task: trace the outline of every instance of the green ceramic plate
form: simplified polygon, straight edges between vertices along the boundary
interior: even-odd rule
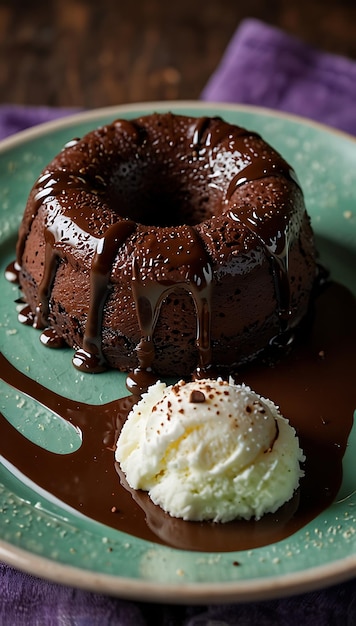
[[[22,478],[0,464],[0,559],[29,572],[72,585],[137,599],[170,602],[205,602],[242,601],[300,592],[350,578],[356,573],[356,481],[355,477],[356,436],[354,428],[345,458],[343,484],[336,502],[309,525],[284,541],[258,549],[235,553],[197,553],[168,548],[137,539],[77,515],[32,489]],[[96,377],[82,375],[75,371],[66,351],[46,352],[38,340],[38,335],[18,323],[14,302],[18,290],[4,279],[4,268],[14,257],[16,234],[28,192],[43,166],[56,154],[67,141],[117,117],[132,117],[154,111],[170,111],[196,115],[220,115],[226,119],[258,131],[293,164],[302,183],[323,260],[332,270],[333,278],[343,283],[356,293],[356,142],[350,137],[305,120],[260,109],[189,102],[171,103],[164,102],[99,110],[75,116],[26,131],[3,142],[0,153],[0,294],[1,351],[18,369],[63,395],[94,404],[108,401],[125,394],[124,376],[113,371]],[[19,425],[21,420],[26,436],[63,453],[73,445],[70,432],[44,410],[5,385],[0,384],[0,409],[13,424]],[[243,567],[233,566],[237,560]],[[47,366],[41,367],[45,357]]]

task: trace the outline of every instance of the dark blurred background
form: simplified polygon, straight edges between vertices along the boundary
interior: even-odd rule
[[[233,33],[244,18],[254,17],[277,27],[321,49],[356,59],[356,0],[219,0],[74,0],[0,0],[0,103],[12,103],[33,105],[70,106],[92,108],[131,102],[173,99],[196,99],[220,60]]]

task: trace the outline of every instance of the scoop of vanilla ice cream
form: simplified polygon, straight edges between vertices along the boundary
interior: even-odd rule
[[[304,459],[295,431],[270,400],[263,399],[248,387],[221,380],[206,380],[186,383],[180,382],[169,387],[160,382],[153,384],[131,411],[123,427],[117,444],[116,457],[131,488],[147,490],[152,500],[172,516],[190,520],[209,520],[226,522],[236,518],[260,518],[266,513],[275,511],[292,497],[303,473],[299,465]]]

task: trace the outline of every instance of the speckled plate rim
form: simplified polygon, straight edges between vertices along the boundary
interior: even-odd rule
[[[32,574],[64,584],[71,585],[98,592],[111,594],[133,599],[181,603],[244,602],[301,593],[349,579],[356,574],[356,553],[317,567],[310,567],[306,570],[264,578],[257,577],[250,580],[235,580],[231,582],[182,582],[169,584],[141,579],[135,579],[84,570],[79,567],[58,563],[51,559],[34,554],[0,539],[0,559],[15,567]],[[197,114],[207,111],[245,113],[268,117],[275,120],[287,120],[316,129],[333,136],[346,139],[356,144],[355,138],[319,123],[297,116],[259,107],[218,103],[191,101],[168,101],[164,102],[148,102],[117,106],[76,113],[23,131],[0,142],[1,153],[51,133],[55,130],[69,128],[79,123],[88,122],[99,123],[102,118],[114,118],[123,115],[145,114],[154,111],[170,110],[177,112],[187,109],[196,110]]]
[[[58,564],[49,559],[34,555],[0,540],[0,560],[20,570],[65,586],[72,586],[90,591],[111,595],[133,600],[178,604],[199,604],[236,603],[265,600],[305,593],[347,581],[356,575],[356,555],[334,562],[330,565],[311,568],[306,571],[267,579],[258,578],[248,581],[213,583],[201,583],[159,584],[145,580],[137,580],[88,571],[69,565]]]

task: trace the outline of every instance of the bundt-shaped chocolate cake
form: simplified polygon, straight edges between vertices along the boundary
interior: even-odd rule
[[[44,330],[42,341],[51,345],[61,338],[75,349],[73,363],[83,370],[96,371],[110,366],[123,371],[154,372],[160,375],[187,376],[195,370],[205,373],[213,368],[231,368],[256,356],[272,342],[288,342],[294,329],[306,314],[315,277],[315,252],[313,236],[301,189],[292,168],[259,135],[215,118],[195,118],[167,113],[155,114],[132,120],[118,120],[66,145],[41,174],[30,193],[20,230],[17,251],[21,287],[33,315],[33,325]]]

